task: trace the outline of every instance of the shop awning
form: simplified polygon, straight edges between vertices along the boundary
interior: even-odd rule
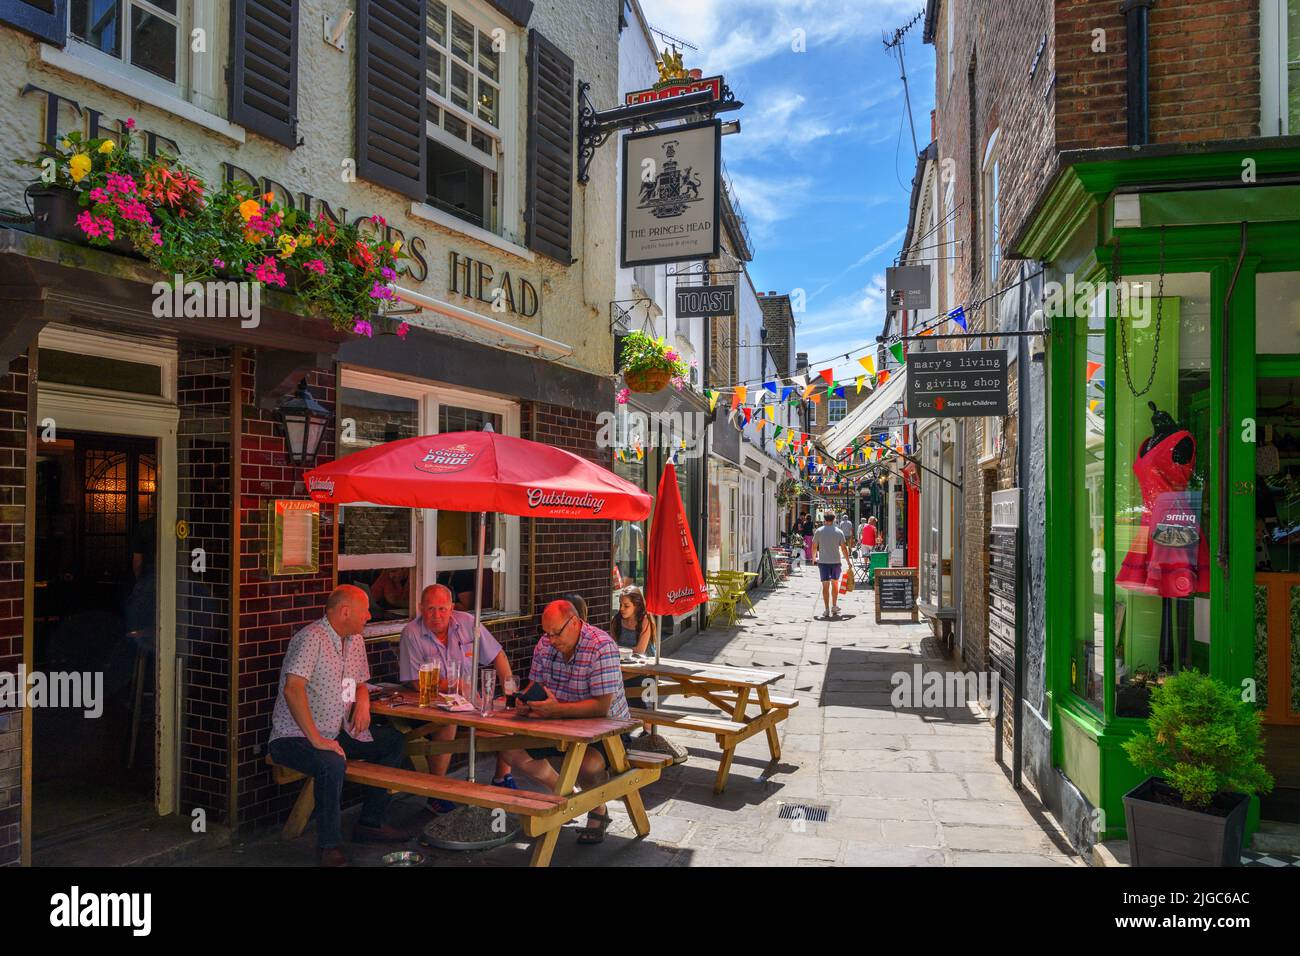
[[[846,448],[858,437],[869,429],[885,412],[903,397],[906,384],[906,370],[902,368],[893,371],[885,386],[877,389],[870,399],[851,412],[822,436],[822,445],[829,454],[837,455]]]

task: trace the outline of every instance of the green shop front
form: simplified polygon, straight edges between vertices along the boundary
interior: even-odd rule
[[[1047,347],[1047,627],[1045,662],[1054,764],[1086,800],[1090,842],[1124,835],[1123,795],[1142,781],[1121,745],[1145,725],[1152,688],[1173,672],[1194,667],[1236,687],[1263,712],[1267,766],[1277,789],[1252,808],[1252,828],[1259,817],[1300,820],[1300,174],[1300,144],[1293,138],[1205,147],[1096,150],[1063,155],[1062,169],[1016,248],[1044,265]]]

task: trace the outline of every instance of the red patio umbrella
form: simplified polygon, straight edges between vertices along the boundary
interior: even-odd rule
[[[474,633],[476,637],[480,619],[487,512],[542,518],[575,519],[642,520],[650,513],[651,499],[645,492],[606,469],[562,449],[489,431],[450,432],[389,442],[314,468],[304,478],[311,499],[332,504],[365,503],[377,505],[479,512],[478,547]],[[471,727],[468,778],[473,783],[475,774],[475,732]],[[472,642],[471,681],[478,679],[478,640]]]

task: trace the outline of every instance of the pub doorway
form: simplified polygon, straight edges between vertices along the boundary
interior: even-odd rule
[[[33,708],[33,836],[35,849],[58,835],[81,831],[123,814],[151,814],[155,800],[156,734],[158,452],[155,438],[56,431],[54,438],[38,443],[35,502],[36,528],[32,667],[47,675],[89,675],[81,684],[82,705]]]
[[[179,551],[171,531],[176,527],[178,463],[177,351],[175,345],[51,324],[41,332],[36,362],[33,480],[27,491],[31,503],[33,551],[26,573],[31,596],[31,628],[23,653],[27,673],[47,673],[79,688],[81,706],[33,706],[24,764],[31,768],[23,836],[33,865],[74,865],[110,847],[123,848],[125,835],[144,832],[158,817],[178,813],[179,767],[177,752],[182,715],[177,692],[183,677],[176,651],[176,592]]]

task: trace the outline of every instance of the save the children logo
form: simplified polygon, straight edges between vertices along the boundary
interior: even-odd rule
[[[477,453],[471,450],[463,443],[458,445],[429,449],[423,458],[414,465],[416,469],[433,474],[444,474],[462,470],[469,466],[475,458]]]

